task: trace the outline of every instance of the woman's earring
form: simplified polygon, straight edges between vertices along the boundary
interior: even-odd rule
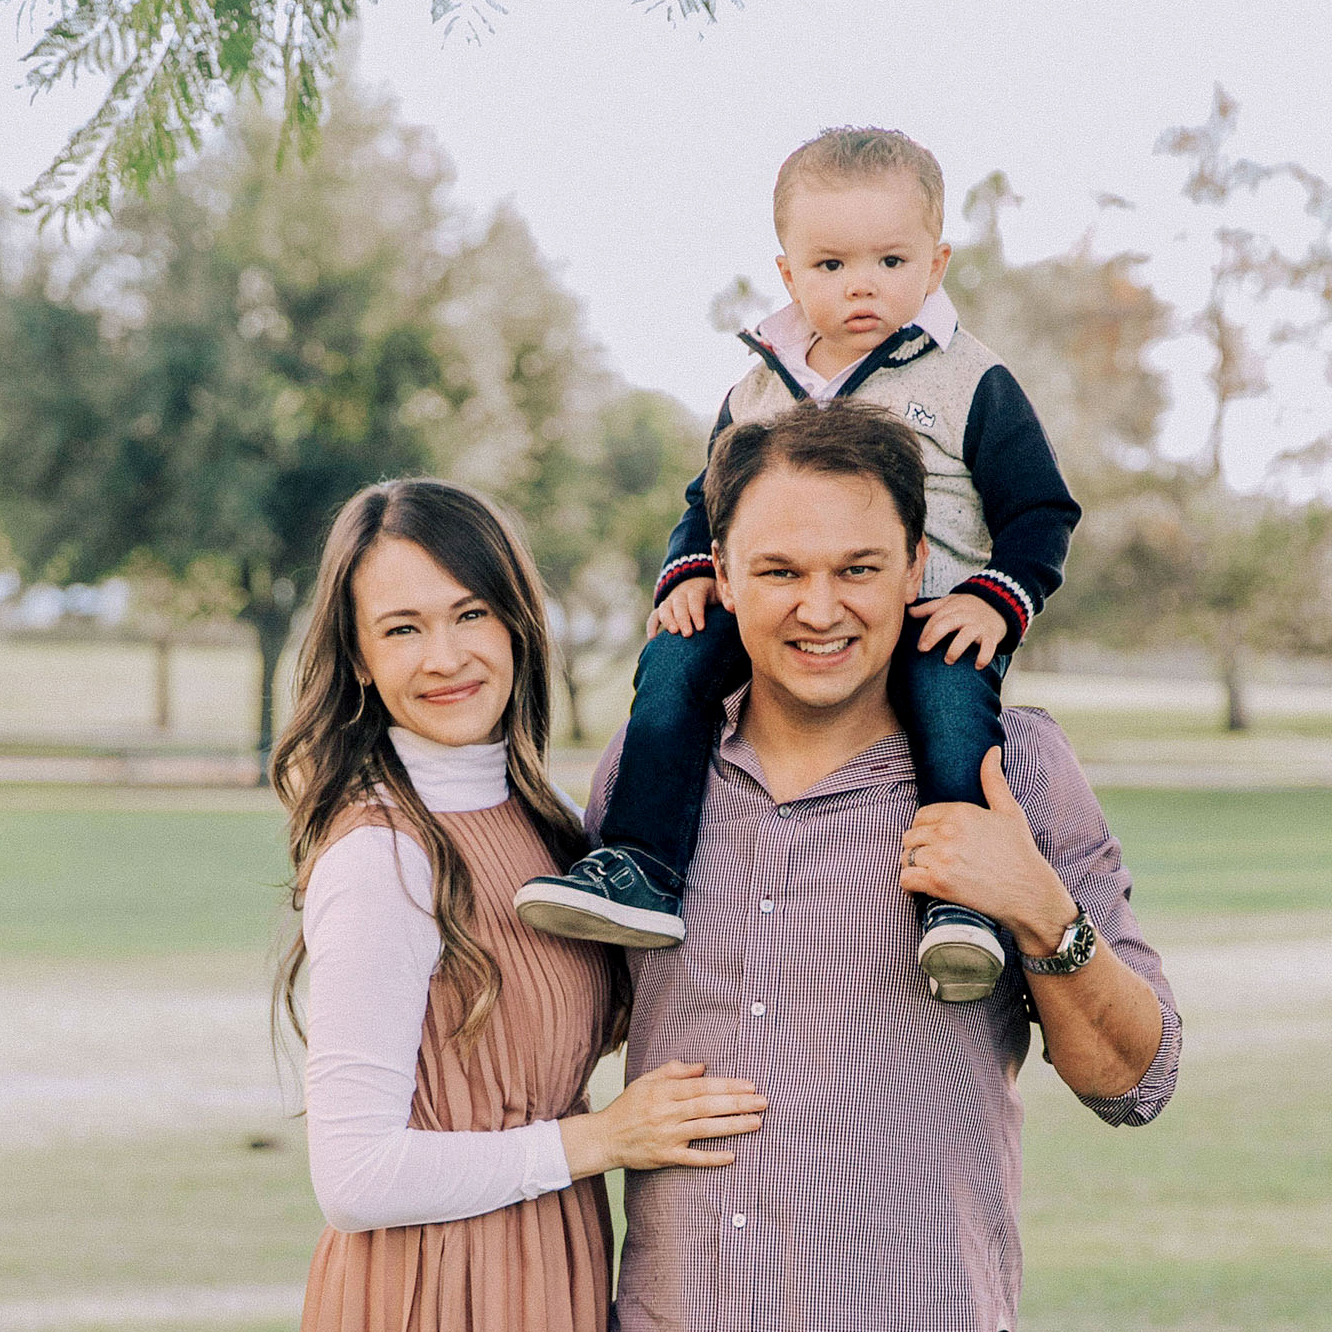
[[[345,725],[348,728],[355,725],[361,718],[364,712],[366,703],[366,682],[358,673],[356,677],[360,693],[358,706],[355,712]]]

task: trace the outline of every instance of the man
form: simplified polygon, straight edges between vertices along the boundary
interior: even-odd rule
[[[893,649],[925,564],[923,472],[913,433],[870,407],[839,403],[795,408],[770,424],[734,427],[715,444],[706,491],[721,603],[736,614],[753,681],[727,700],[684,899],[685,942],[634,958],[635,1002],[628,1057],[630,1077],[672,1058],[705,1061],[710,1075],[751,1078],[768,1101],[760,1132],[718,1144],[736,1152],[731,1167],[630,1176],[617,1313],[622,1331],[735,1332],[1000,1332],[1014,1327],[1021,1275],[1017,1223],[1021,1106],[1014,1082],[1038,1020],[1049,1059],[1073,1092],[1108,1123],[1147,1123],[1173,1092],[1181,1031],[1168,985],[1128,906],[1129,877],[1061,731],[1043,712],[1006,709],[1003,766],[994,748],[981,769],[988,809],[957,804],[917,807],[912,760],[887,688]],[[915,964],[918,893],[979,910],[1002,925],[1007,964],[991,997],[965,1005],[937,1004]],[[615,768],[613,746],[595,779],[588,824],[595,830]]]

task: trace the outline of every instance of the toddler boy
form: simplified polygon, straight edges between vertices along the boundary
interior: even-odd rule
[[[1011,374],[986,347],[957,327],[956,312],[940,286],[952,251],[941,241],[944,181],[934,155],[898,131],[847,128],[827,131],[791,154],[778,173],[773,216],[783,252],[776,261],[792,303],[741,337],[761,360],[728,394],[714,429],[774,416],[800,400],[853,395],[887,408],[917,430],[926,462],[928,555],[921,601],[910,608],[893,662],[889,689],[915,759],[921,804],[944,800],[984,804],[978,775],[983,754],[1002,740],[1000,686],[1012,652],[1061,577],[1070,534],[1080,516],[1035,413]],[[721,700],[742,682],[747,665],[733,618],[718,605],[700,474],[687,490],[688,508],[672,535],[635,681],[636,693],[614,790],[600,831],[604,844],[562,875],[534,879],[515,898],[527,924],[553,933],[655,948],[684,938],[680,908]],[[925,906],[919,961],[940,1000],[968,1000],[988,996],[1005,963],[994,923],[974,911],[934,900]]]

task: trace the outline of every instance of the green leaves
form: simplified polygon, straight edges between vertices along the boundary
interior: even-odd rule
[[[322,86],[329,76],[341,30],[356,14],[356,0],[154,0],[70,0],[27,56],[27,83],[38,93],[87,76],[111,76],[108,93],[95,114],[72,134],[52,164],[26,192],[24,205],[44,222],[106,216],[120,189],[144,193],[155,179],[172,176],[184,150],[199,147],[204,133],[222,122],[243,89],[260,94],[272,86],[281,89],[283,112],[279,157],[292,145],[304,159],[313,150],[323,107]]]

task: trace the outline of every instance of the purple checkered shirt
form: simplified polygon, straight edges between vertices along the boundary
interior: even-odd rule
[[[626,1071],[631,1078],[672,1058],[706,1061],[710,1075],[749,1077],[769,1099],[760,1132],[720,1143],[737,1151],[731,1167],[629,1172],[625,1189],[628,1230],[618,1288],[618,1327],[628,1332],[997,1332],[1014,1328],[1022,1271],[1017,1219],[1022,1106],[1015,1082],[1031,1040],[1021,972],[1008,937],[1009,963],[987,1001],[944,1005],[932,999],[914,959],[920,931],[915,906],[899,889],[900,838],[918,809],[913,768],[904,735],[883,738],[795,801],[773,804],[756,753],[735,730],[744,690],[727,702],[728,721],[714,755],[684,904],[687,938],[679,947],[631,955],[636,992]],[[1169,986],[1128,905],[1130,877],[1064,734],[1043,711],[1014,709],[1005,711],[1005,771],[1041,849],[1118,956],[1152,985],[1165,1016],[1162,1046],[1140,1084],[1122,1097],[1084,1101],[1110,1124],[1144,1124],[1160,1111],[1174,1090],[1182,1033]],[[588,826],[596,834],[619,753],[612,745],[595,777]]]

